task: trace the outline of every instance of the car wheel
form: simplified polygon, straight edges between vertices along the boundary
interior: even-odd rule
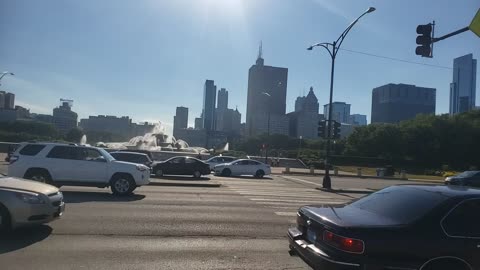
[[[453,259],[438,259],[440,260],[435,260],[430,262],[426,265],[423,266],[419,269],[424,270],[449,270],[453,269],[458,270],[467,270],[471,269],[470,267],[463,262],[459,260]]]
[[[231,176],[231,170],[227,168],[225,169],[223,169],[221,175],[227,177]]]
[[[263,170],[258,170],[255,175],[255,177],[259,178],[263,178],[265,174]]]
[[[10,215],[7,209],[2,205],[0,205],[0,232],[6,232],[10,230],[11,228],[11,220]]]
[[[31,180],[43,183],[51,184],[51,179],[49,174],[42,170],[33,170],[29,172],[28,172],[25,178]]]
[[[155,176],[158,177],[162,177],[163,175],[163,170],[159,169],[155,171]]]
[[[193,177],[198,179],[201,178],[201,174],[202,175],[200,171],[194,171],[193,176]]]
[[[136,187],[135,183],[131,177],[132,176],[126,175],[117,175],[112,179],[111,186],[112,193],[115,195],[122,196],[131,194]]]

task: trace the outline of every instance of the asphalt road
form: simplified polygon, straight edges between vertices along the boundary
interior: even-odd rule
[[[147,186],[137,189],[132,197],[121,198],[113,197],[108,189],[73,187],[62,187],[66,204],[66,212],[61,219],[44,226],[19,230],[12,234],[0,236],[0,269],[135,269],[310,269],[298,258],[288,256],[287,227],[294,225],[297,208],[305,204],[342,203],[364,194],[328,193],[314,189],[321,183],[321,177],[301,176],[275,176],[271,179],[260,180],[251,178],[221,178],[212,176],[210,181],[221,183],[221,187],[214,188],[169,186]],[[398,182],[389,180],[370,180],[351,178],[333,178],[333,187],[379,188]],[[6,168],[0,164],[0,172]]]
[[[73,187],[62,187],[66,203],[66,212],[61,219],[44,226],[20,230],[10,235],[3,235],[0,241],[0,269],[194,269],[309,269],[298,257],[289,257],[286,231],[295,221],[296,210],[302,205],[314,203],[328,203],[343,202],[351,198],[337,194],[328,194],[283,178],[276,176],[271,179],[260,180],[249,178],[223,178],[211,177],[210,181],[219,182],[223,185],[218,188],[164,186],[148,186],[139,188],[132,197],[120,198],[113,197],[108,189]]]

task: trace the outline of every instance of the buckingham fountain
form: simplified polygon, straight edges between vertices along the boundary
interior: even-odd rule
[[[195,155],[204,158],[209,156],[212,151],[217,153],[225,151],[228,151],[228,143],[219,149],[208,149],[201,147],[191,147],[186,141],[170,136],[165,133],[165,128],[162,123],[159,122],[154,125],[153,129],[142,136],[136,136],[132,138],[127,142],[98,142],[96,146],[108,149],[117,150],[139,150],[150,151],[155,156],[174,156],[175,154],[184,155]]]

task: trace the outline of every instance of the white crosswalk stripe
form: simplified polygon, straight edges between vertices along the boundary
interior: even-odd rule
[[[295,217],[297,212],[300,207],[305,205],[326,204],[335,204],[344,203],[350,199],[334,194],[324,193],[309,187],[295,186],[285,180],[265,181],[260,182],[244,181],[238,180],[236,181],[223,182],[228,188],[244,196],[250,200],[263,207],[271,209],[275,215],[291,218]],[[295,222],[295,220],[290,219],[290,222]]]

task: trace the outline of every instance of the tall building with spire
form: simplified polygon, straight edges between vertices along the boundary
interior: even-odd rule
[[[270,131],[270,134],[283,134],[288,135],[289,129],[288,117],[286,115],[286,99],[287,87],[288,69],[279,67],[268,66],[264,65],[262,42],[260,44],[257,59],[255,65],[252,65],[249,70],[248,81],[247,106],[246,119],[246,136],[256,136]],[[270,114],[270,123],[267,122]]]

